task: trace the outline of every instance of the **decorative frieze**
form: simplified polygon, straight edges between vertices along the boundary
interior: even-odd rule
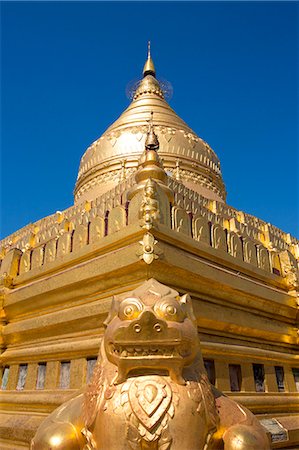
[[[226,252],[235,257],[268,272],[284,276],[291,290],[297,286],[297,275],[292,268],[299,258],[299,244],[296,239],[273,226],[255,217],[234,209],[224,203],[210,200],[189,189],[176,179],[168,177],[168,185],[175,195],[171,215],[168,201],[161,193],[158,186],[155,199],[145,194],[131,200],[132,205],[137,202],[135,214],[129,205],[129,223],[134,222],[150,215],[154,222],[159,215],[159,222],[177,231]],[[10,249],[20,249],[19,257],[16,273],[21,274],[54,261],[56,257],[66,255],[88,244],[93,244],[104,237],[105,233],[113,234],[127,225],[127,193],[134,184],[134,176],[129,176],[114,188],[93,201],[80,204],[56,213],[22,229],[2,241],[0,259],[3,260]],[[281,260],[285,262],[285,269],[281,269]],[[144,213],[138,212],[140,207]],[[1,268],[1,273],[6,272]]]

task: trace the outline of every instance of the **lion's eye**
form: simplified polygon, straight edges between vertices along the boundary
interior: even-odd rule
[[[166,308],[166,312],[170,315],[172,315],[176,314],[176,308],[172,305],[168,305]]]
[[[123,301],[120,306],[119,315],[120,319],[125,320],[132,320],[137,318],[140,314],[143,309],[143,306],[139,299],[133,298],[128,298]]]
[[[165,299],[157,302],[154,308],[155,311],[157,315],[161,318],[165,320],[180,322],[181,322],[185,319],[185,315],[183,311],[178,302],[173,299]]]
[[[124,312],[125,316],[130,317],[131,317],[134,312],[134,308],[132,306],[128,306],[124,308]]]

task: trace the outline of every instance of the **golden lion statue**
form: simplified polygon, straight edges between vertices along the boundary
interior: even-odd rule
[[[110,313],[105,323],[106,327],[97,364],[91,382],[84,392],[58,408],[41,424],[31,444],[32,450],[163,450],[269,450],[270,446],[266,433],[253,414],[215,389],[208,380],[203,363],[194,313],[189,295],[179,296],[178,292],[151,279],[129,294],[114,298]]]

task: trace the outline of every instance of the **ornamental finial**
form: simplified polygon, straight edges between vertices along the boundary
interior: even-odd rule
[[[151,57],[151,44],[149,40],[148,42],[148,55],[147,60],[144,66],[143,72],[143,76],[151,75],[155,77],[156,75],[155,69],[153,61]]]
[[[149,126],[146,139],[145,146],[147,150],[158,150],[159,148],[159,142],[157,136],[154,131],[153,118],[153,111],[151,111],[151,116],[149,120],[148,121]]]

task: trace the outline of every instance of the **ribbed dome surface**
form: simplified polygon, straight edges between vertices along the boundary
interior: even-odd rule
[[[173,110],[164,99],[159,83],[156,79],[153,72],[145,75],[138,88],[131,104],[111,126],[107,129],[105,133],[88,148],[81,160],[75,191],[75,203],[91,200],[117,185],[119,181],[131,175],[137,168],[138,160],[144,149],[145,140],[148,129],[148,122],[153,111],[153,121],[160,145],[159,154],[163,161],[164,167],[169,175],[180,180],[188,187],[211,199],[225,200],[225,189],[222,179],[219,160],[209,145],[196,135],[188,126]]]

